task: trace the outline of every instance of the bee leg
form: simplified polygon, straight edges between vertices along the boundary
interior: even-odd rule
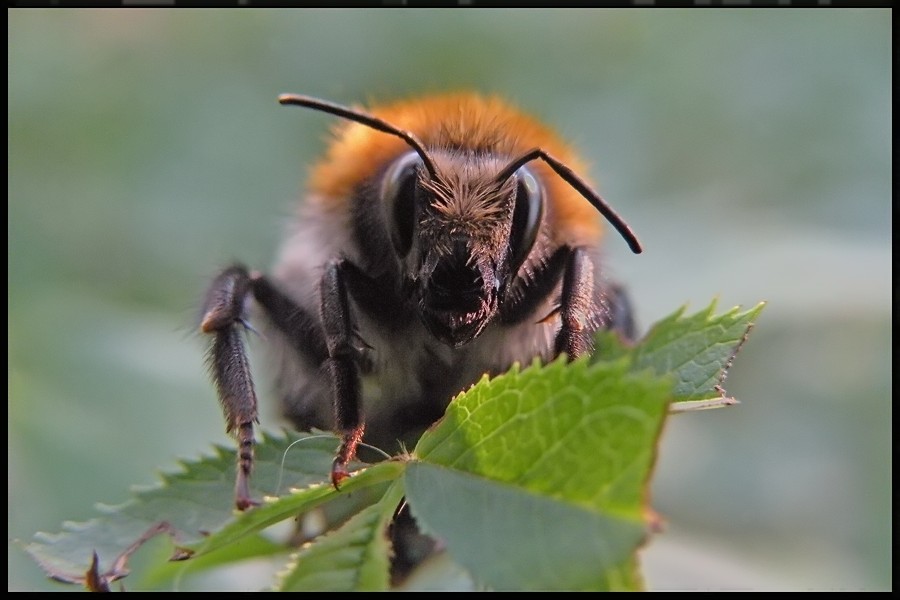
[[[563,280],[560,305],[561,327],[557,335],[555,349],[557,354],[566,353],[569,359],[573,360],[591,352],[593,335],[597,325],[593,324],[594,286],[593,264],[585,250],[575,247],[567,258]]]
[[[543,303],[557,285],[567,264],[567,260],[571,252],[569,246],[562,246],[553,253],[549,259],[541,262],[532,270],[526,272],[520,277],[507,295],[507,298],[501,307],[500,317],[503,324],[512,325],[519,323],[533,316],[534,311]]]
[[[227,432],[235,436],[238,442],[238,463],[235,490],[235,504],[240,511],[256,504],[250,497],[249,478],[252,469],[254,437],[253,424],[258,421],[256,396],[242,337],[242,329],[247,327],[245,312],[251,280],[244,266],[236,265],[225,270],[214,280],[207,293],[200,328],[202,332],[214,335],[208,356],[210,369],[224,413]]]
[[[285,341],[310,365],[318,367],[329,357],[321,326],[307,311],[299,306],[270,282],[266,277],[258,274],[251,274],[251,287],[253,295],[259,306],[265,313],[271,325],[282,334]]]
[[[633,341],[636,337],[636,328],[632,304],[629,297],[624,288],[616,284],[612,284],[604,290],[604,298],[607,308],[602,326],[617,332],[627,341]]]
[[[325,364],[331,380],[336,429],[343,439],[332,465],[331,478],[335,488],[349,475],[346,466],[355,456],[357,448],[363,436],[364,430],[360,407],[360,379],[358,363],[358,351],[354,344],[355,336],[351,315],[345,271],[350,264],[343,260],[336,260],[327,265],[321,284],[321,315],[328,354]]]
[[[324,338],[321,329],[312,316],[281,292],[265,276],[248,273],[243,266],[235,265],[222,272],[214,281],[207,293],[201,331],[215,335],[209,354],[209,363],[226,419],[227,433],[236,434],[239,445],[235,503],[241,511],[257,503],[250,499],[249,478],[253,464],[253,423],[257,421],[257,401],[240,330],[248,327],[247,316],[248,294],[252,295],[271,323],[295,349],[299,355],[315,365],[321,364],[328,356]]]
[[[573,359],[591,351],[594,331],[601,327],[615,330],[627,340],[633,340],[635,335],[632,309],[628,295],[620,285],[612,284],[603,290],[603,307],[598,311],[596,307],[596,293],[594,289],[593,264],[583,249],[562,246],[547,259],[522,276],[508,295],[507,300],[501,308],[501,321],[507,325],[514,325],[530,317],[563,277],[563,282],[559,309],[562,325],[556,339],[555,354],[565,353]]]

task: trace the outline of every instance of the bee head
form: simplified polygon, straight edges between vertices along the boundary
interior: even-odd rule
[[[524,165],[511,174],[499,177],[509,162],[483,152],[453,149],[434,151],[427,156],[433,172],[417,152],[410,152],[395,160],[385,173],[380,190],[395,252],[403,265],[425,326],[437,338],[454,348],[473,340],[495,316],[509,283],[535,245],[544,209],[543,189]]]
[[[496,316],[509,285],[535,246],[545,210],[545,191],[526,163],[540,159],[582,195],[620,232],[635,253],[642,251],[637,238],[624,221],[571,169],[538,147],[516,157],[500,156],[475,148],[428,148],[413,134],[370,114],[306,96],[282,95],[278,101],[327,112],[403,139],[410,148],[409,152],[394,159],[384,172],[380,187],[380,194],[393,248],[400,262],[404,283],[418,305],[423,324],[438,339],[452,347],[459,347],[475,339]]]

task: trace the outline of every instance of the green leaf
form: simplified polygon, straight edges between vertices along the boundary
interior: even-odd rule
[[[318,507],[328,501],[348,498],[361,500],[359,506],[367,506],[381,497],[385,491],[378,486],[399,478],[406,464],[399,461],[385,461],[361,470],[343,482],[340,491],[334,489],[330,481],[317,483],[303,489],[292,489],[289,494],[277,498],[268,496],[264,505],[237,515],[233,520],[205,538],[203,542],[192,547],[199,556],[215,551],[279,522],[292,518]]]
[[[65,522],[61,534],[36,533],[34,541],[26,545],[25,549],[51,577],[64,581],[81,582],[89,568],[95,550],[99,557],[99,571],[116,579],[128,572],[124,562],[151,535],[168,534],[178,546],[200,545],[211,532],[219,531],[235,518],[234,499],[235,456],[233,450],[216,446],[214,455],[195,461],[182,461],[182,472],[161,474],[161,483],[155,487],[135,488],[133,499],[119,506],[97,505],[102,516],[83,523]],[[323,484],[329,480],[330,467],[338,441],[333,435],[293,434],[285,437],[272,436],[264,437],[256,448],[256,467],[252,481],[254,495],[259,498],[282,491],[277,487]],[[303,440],[288,450],[289,445],[299,440]]]
[[[165,554],[160,554],[155,562],[148,564],[144,572],[135,572],[126,583],[126,588],[140,590],[163,590],[174,582],[211,569],[218,568],[250,559],[256,559],[274,555],[286,555],[285,544],[271,540],[267,535],[259,533],[242,539],[240,544],[233,544],[217,552],[201,556],[196,556],[184,561],[173,561],[167,560],[171,554],[171,549]]]
[[[674,400],[686,410],[719,405],[727,400],[721,383],[762,306],[713,316],[714,305],[690,317],[681,309],[655,325],[639,343],[627,347],[614,335],[599,335],[597,355],[568,363],[561,359],[544,366],[537,364],[483,380],[452,401],[443,418],[422,436],[413,454],[359,469],[336,491],[330,481],[331,464],[339,441],[334,435],[265,436],[257,446],[252,493],[262,504],[242,513],[233,510],[234,450],[217,447],[213,456],[182,463],[182,472],[163,475],[159,486],[135,490],[133,499],[117,507],[99,507],[103,515],[85,523],[66,523],[61,534],[37,534],[26,549],[51,577],[101,590],[128,574],[128,559],[144,544],[161,533],[170,536],[179,565],[161,565],[137,581],[157,585],[178,576],[249,558],[288,552],[287,545],[269,540],[268,527],[316,511],[325,520],[281,575],[277,587],[286,590],[388,590],[390,548],[385,533],[403,494],[424,531],[443,541],[457,579],[499,590],[638,590],[643,586],[635,553],[646,537],[647,491],[661,428]]]
[[[378,503],[363,509],[338,529],[307,545],[293,557],[287,571],[280,576],[278,591],[383,591],[389,589],[389,560],[390,550],[386,530],[403,495],[403,487],[397,480]]]
[[[521,487],[527,490],[599,510],[619,511],[638,518],[642,488],[654,458],[654,443],[659,432],[670,394],[671,384],[664,379],[629,372],[625,362],[589,364],[584,359],[568,364],[561,359],[542,367],[536,364],[522,371],[514,367],[510,372],[492,379],[485,379],[452,402],[441,421],[422,436],[414,452],[418,459]]]
[[[452,557],[495,590],[559,590],[563,591],[634,590],[641,586],[631,557],[644,538],[646,528],[637,520],[618,518],[531,493],[521,488],[484,479],[471,474],[423,462],[410,464],[406,476],[407,498],[417,519],[429,532],[443,538]]]
[[[685,317],[685,306],[655,324],[633,348],[626,347],[617,335],[611,332],[601,332],[596,339],[596,351],[591,359],[595,362],[609,361],[627,357],[635,371],[646,369],[658,374],[670,374],[675,377],[674,402],[696,402],[695,409],[727,405],[736,401],[727,397],[722,386],[732,362],[766,303],[762,302],[745,312],[736,307],[721,315],[713,315],[716,304],[714,300],[706,309]]]
[[[672,384],[664,378],[630,372],[626,361],[590,365],[585,359],[569,363],[560,359],[542,368],[538,363],[520,372],[517,368],[493,379],[486,379],[455,399],[440,422],[422,436],[405,477],[409,505],[423,528],[446,542],[450,555],[490,588],[534,590],[637,589],[641,585],[634,568],[634,553],[644,538],[645,489],[655,458],[655,444],[666,413]]]

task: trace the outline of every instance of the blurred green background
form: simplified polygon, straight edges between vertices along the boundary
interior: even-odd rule
[[[687,302],[692,313],[719,297],[719,309],[769,302],[726,384],[740,407],[673,417],[664,433],[651,499],[669,525],[642,553],[649,589],[887,590],[892,587],[892,366],[892,29],[890,9],[659,10],[26,10],[8,10],[8,500],[9,540],[29,540],[35,531],[59,532],[62,521],[92,518],[94,502],[122,503],[131,484],[153,484],[157,470],[172,470],[178,457],[198,457],[214,442],[230,443],[203,362],[204,342],[194,331],[198,302],[212,273],[236,258],[263,269],[272,262],[285,221],[334,118],[276,105],[278,93],[297,92],[348,103],[461,87],[500,93],[555,127],[589,158],[601,192],[638,232],[647,250],[638,258],[614,235],[607,242],[611,272],[630,287],[644,328]],[[73,589],[48,581],[15,542],[9,545],[9,590]],[[220,589],[247,587],[245,572],[220,573],[197,586]],[[263,425],[279,425],[270,403],[265,403]]]

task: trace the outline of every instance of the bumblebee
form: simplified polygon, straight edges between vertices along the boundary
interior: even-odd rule
[[[295,216],[270,276],[234,264],[217,275],[205,295],[200,330],[210,336],[209,363],[229,432],[239,441],[235,502],[241,511],[255,504],[250,491],[257,399],[243,338],[246,329],[263,323],[276,352],[278,388],[284,415],[299,430],[316,428],[336,431],[342,439],[329,474],[335,487],[348,475],[347,467],[362,441],[390,452],[415,441],[422,431],[440,418],[451,399],[486,374],[502,374],[516,362],[549,361],[564,353],[570,360],[591,352],[596,331],[611,328],[630,340],[635,331],[627,292],[605,275],[600,247],[605,219],[637,254],[642,250],[635,233],[580,175],[586,168],[571,149],[548,128],[498,98],[455,92],[360,109],[299,95],[280,95],[279,103],[309,108],[342,118],[324,157],[311,171],[307,193]]]

